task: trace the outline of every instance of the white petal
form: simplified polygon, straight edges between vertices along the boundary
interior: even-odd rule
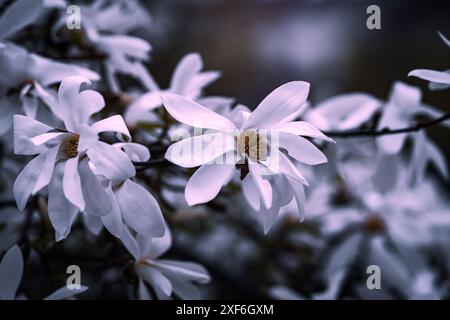
[[[116,115],[104,119],[97,122],[92,125],[92,127],[97,133],[106,132],[114,132],[119,133],[125,136],[130,140],[131,140],[131,136],[127,127],[121,115]]]
[[[161,271],[171,279],[175,278],[182,281],[195,281],[199,283],[206,283],[210,281],[209,275],[205,268],[200,265],[196,263],[188,262],[182,262],[170,260],[161,259],[154,262],[154,266]]]
[[[75,288],[70,290],[67,286],[64,286],[51,294],[44,299],[45,300],[62,300],[73,297],[74,295],[79,294],[87,290],[89,288],[81,285],[79,289]]]
[[[143,145],[136,143],[115,143],[114,146],[119,148],[124,152],[127,154],[131,161],[140,162],[148,161],[150,158],[150,153],[147,147]]]
[[[450,84],[450,73],[441,71],[438,71],[423,69],[412,70],[408,75],[408,76],[412,76],[436,83],[445,84]]]
[[[296,121],[290,122],[280,124],[273,127],[273,129],[277,129],[283,132],[291,133],[291,134],[310,137],[327,141],[334,142],[334,140],[324,135],[321,131],[311,124],[307,122],[303,121]]]
[[[299,218],[300,216],[300,221],[303,221],[305,217],[305,207],[304,209],[305,203],[305,194],[304,190],[303,185],[302,183],[292,178],[288,177],[287,179],[290,185],[291,185],[291,189],[293,193],[296,200],[298,210]]]
[[[46,158],[44,166],[43,166],[38,179],[33,189],[32,193],[33,195],[40,191],[41,189],[49,184],[52,177],[56,160],[58,153],[59,146],[55,146],[47,152],[46,153]]]
[[[48,212],[50,220],[55,230],[56,236],[56,240],[59,241],[66,238],[70,232],[72,224],[76,217],[78,212],[77,207],[73,206],[64,196],[62,183],[63,175],[63,168],[61,163],[55,167],[55,171],[49,185],[48,208]]]
[[[35,0],[30,2],[29,0],[18,0],[9,5],[5,11],[2,15],[0,19],[0,39],[5,39],[11,36],[15,33],[24,28],[30,24],[36,21],[42,13],[44,8],[42,0]]]
[[[0,300],[12,300],[14,299],[22,277],[23,267],[23,259],[22,254],[18,246],[14,245],[13,247],[8,250],[2,259],[0,266]]]
[[[122,181],[134,176],[135,176],[136,172],[134,167],[132,163],[126,154],[119,149],[111,145],[99,141],[94,148],[88,149],[87,154],[90,160],[94,165],[97,171],[108,179],[112,181]]]
[[[140,235],[137,236],[136,239],[143,256],[151,260],[155,260],[164,253],[171,247],[172,243],[172,239],[170,230],[166,226],[166,231],[162,237],[154,238],[146,236]]]
[[[236,129],[235,125],[228,119],[200,105],[181,96],[174,94],[162,94],[161,97],[165,108],[173,118],[180,122],[193,127],[215,129],[223,131]]]
[[[140,249],[136,240],[132,235],[128,228],[124,227],[120,238],[125,247],[133,257],[134,257],[135,261],[139,261],[142,256]]]
[[[13,122],[14,120],[14,152],[17,154],[30,155],[40,153],[46,147],[37,148],[31,139],[35,137],[46,133],[54,129],[38,121],[28,117],[20,115],[14,115]]]
[[[306,101],[309,91],[309,83],[301,81],[294,81],[285,84],[276,89],[267,96],[252,113],[245,124],[245,128],[268,128],[278,123],[293,113],[299,110]]]
[[[30,161],[21,172],[16,179],[14,183],[13,190],[18,207],[21,212],[26,206],[28,200],[32,193],[41,173],[47,159],[47,153],[42,153]]]
[[[79,153],[84,152],[89,149],[95,147],[96,144],[99,139],[97,132],[91,127],[87,125],[80,125],[79,128],[79,138],[77,150]]]
[[[161,291],[165,296],[170,296],[172,293],[172,286],[170,280],[159,271],[151,267],[144,266],[137,269],[137,272],[140,277],[149,284],[157,291]]]
[[[235,163],[230,164],[204,164],[192,175],[187,184],[185,190],[185,197],[189,206],[207,202],[215,198],[220,191],[223,185],[229,181],[233,173],[235,173]]]
[[[249,174],[252,178],[254,183],[257,187],[258,191],[260,194],[264,204],[266,208],[270,208],[272,204],[272,196],[273,198],[271,184],[265,179],[261,176],[261,169],[259,164],[250,162],[248,163],[249,169]]]
[[[101,217],[104,225],[109,232],[115,236],[119,238],[121,237],[123,230],[123,223],[120,208],[115,195],[113,192],[111,185],[110,184],[106,190],[109,197],[112,206],[112,210],[106,215]]]
[[[143,281],[139,279],[138,290],[138,295],[140,300],[151,300],[151,296],[145,285]]]
[[[201,57],[198,53],[192,53],[183,57],[176,67],[171,80],[170,88],[171,92],[182,95],[184,95],[185,90],[188,86],[193,77],[203,68],[203,63]]]
[[[311,165],[315,165],[324,163],[328,162],[326,156],[313,144],[304,138],[288,133],[280,132],[279,137],[280,147],[286,149],[290,156],[301,162]]]
[[[216,132],[192,137],[184,139],[171,145],[166,152],[165,157],[168,160],[180,166],[189,168],[196,167],[209,162],[222,163],[226,161],[225,157],[219,158],[227,152],[235,149],[235,144],[234,139],[232,136],[224,134],[220,132]]]
[[[76,158],[71,158],[66,161],[64,167],[63,186],[64,194],[67,200],[69,200],[74,206],[78,207],[80,211],[84,211],[85,207],[85,200],[83,194],[80,177],[78,170],[78,166],[79,158],[75,157]]]
[[[247,174],[247,175],[242,181],[242,187],[243,193],[247,201],[250,205],[255,211],[259,211],[260,209],[260,196],[257,190],[257,186],[255,184],[251,175]]]
[[[134,182],[128,179],[123,184],[116,192],[118,202],[121,209],[122,215],[125,222],[138,233],[146,236],[157,237],[162,237],[165,231],[165,226],[161,211],[156,200],[145,188]]]
[[[112,209],[112,205],[110,201],[110,198],[106,192],[105,188],[94,174],[91,169],[87,160],[83,160],[78,164],[79,169],[79,173],[81,181],[83,196],[85,200],[85,211],[86,213],[98,216],[104,216],[108,214]]]

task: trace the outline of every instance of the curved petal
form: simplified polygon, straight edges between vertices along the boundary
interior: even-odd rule
[[[130,140],[131,140],[131,136],[122,116],[118,115],[116,115],[104,119],[99,121],[95,123],[91,126],[97,133],[106,132],[114,132],[119,133],[125,136]]]
[[[180,166],[190,168],[199,166],[212,161],[222,161],[219,163],[224,163],[219,157],[227,152],[235,149],[235,145],[234,138],[220,132],[216,132],[192,137],[184,139],[171,145],[166,152],[165,157],[168,160]]]
[[[294,121],[280,124],[273,127],[273,129],[276,129],[282,132],[290,133],[296,135],[305,136],[318,139],[324,140],[330,142],[334,142],[334,140],[328,137],[313,125],[307,122],[303,121]]]
[[[40,153],[45,147],[38,147],[30,140],[37,136],[45,134],[54,129],[53,128],[38,121],[34,119],[25,116],[19,115],[14,115],[13,119],[14,133],[14,151],[16,154],[29,155]]]
[[[55,146],[47,152],[46,153],[46,157],[44,166],[43,166],[36,183],[34,186],[32,193],[33,195],[40,191],[43,187],[47,186],[50,182],[53,174],[54,168],[57,158],[59,147],[60,146]]]
[[[208,273],[204,267],[196,263],[188,262],[182,262],[170,260],[160,259],[153,262],[154,267],[161,271],[171,279],[175,278],[182,281],[194,281],[200,283],[206,283],[210,281],[210,277]]]
[[[136,143],[115,143],[114,146],[117,147],[127,154],[131,161],[139,162],[148,161],[150,158],[150,153],[148,149],[148,148],[143,145]]]
[[[230,164],[204,164],[192,175],[187,184],[185,190],[185,197],[189,206],[207,202],[215,198],[224,184],[228,182],[235,171],[235,162]]]
[[[261,173],[260,165],[257,163],[250,162],[248,163],[249,169],[249,173],[252,178],[255,185],[256,185],[257,189],[261,196],[264,205],[267,209],[271,207],[272,203],[272,199],[273,197],[271,184],[266,179],[262,178]]]
[[[303,184],[297,180],[293,179],[294,178],[287,177],[287,179],[290,185],[291,185],[291,189],[294,195],[297,204],[298,212],[299,217],[301,222],[304,220],[305,216],[305,194]]]
[[[257,186],[255,184],[252,177],[248,174],[242,181],[242,188],[244,196],[250,205],[255,211],[259,211],[260,209],[260,196],[257,190]]]
[[[121,213],[120,208],[115,195],[113,192],[111,185],[109,185],[106,190],[107,195],[108,194],[112,207],[111,211],[106,215],[101,217],[104,225],[107,230],[113,235],[119,238],[121,237],[123,230],[123,222]]]
[[[161,237],[155,238],[142,235],[137,235],[136,239],[143,256],[147,259],[152,260],[156,259],[167,251],[171,247],[172,243],[172,239],[170,230],[166,227],[165,234]]]
[[[172,78],[170,85],[170,91],[177,94],[183,95],[184,92],[192,78],[203,68],[203,63],[201,57],[198,53],[190,53],[183,57],[176,67],[174,72]]]
[[[22,277],[23,267],[23,257],[19,247],[17,245],[13,245],[6,253],[2,259],[0,265],[0,300],[12,300],[14,299]]]
[[[99,141],[96,146],[88,150],[87,151],[87,155],[97,171],[111,181],[123,181],[131,177],[135,176],[136,172],[132,163],[126,154],[119,149],[111,145]]]
[[[418,69],[411,71],[408,75],[408,76],[412,76],[436,83],[445,84],[450,84],[450,73],[442,71],[437,71],[425,69]]]
[[[159,271],[154,268],[146,266],[144,266],[137,269],[138,274],[143,280],[149,284],[158,292],[162,292],[165,296],[169,297],[172,293],[172,285],[169,279]]]
[[[151,237],[160,237],[164,235],[165,230],[165,226],[162,214],[159,205],[154,197],[142,186],[128,179],[124,181],[122,186],[116,191],[117,199],[124,221],[133,229],[140,234]]]
[[[0,39],[5,39],[11,36],[15,33],[36,21],[43,12],[44,6],[43,0],[36,0],[32,1],[24,0],[19,0],[14,2],[9,6],[7,8],[0,18]]]
[[[164,106],[170,115],[175,119],[180,122],[193,127],[215,129],[222,131],[236,129],[235,125],[228,119],[202,106],[179,95],[173,94],[162,94],[161,96]]]
[[[78,167],[79,157],[68,159],[65,163],[64,169],[63,184],[63,188],[64,194],[67,200],[71,202],[74,206],[78,207],[80,211],[84,211],[85,207],[85,201],[82,189],[80,176],[78,171]]]
[[[279,87],[270,93],[258,106],[252,113],[245,124],[245,128],[268,128],[278,123],[293,113],[299,110],[306,101],[309,91],[309,83],[301,81],[292,81],[294,82],[289,82]]]
[[[304,138],[288,133],[280,132],[279,138],[280,147],[286,149],[290,156],[301,162],[311,165],[315,165],[324,163],[328,162],[326,156],[313,144]]]
[[[134,257],[135,261],[139,261],[142,256],[140,249],[136,240],[132,235],[130,231],[127,227],[124,227],[120,238],[122,242],[125,247],[133,257]]]

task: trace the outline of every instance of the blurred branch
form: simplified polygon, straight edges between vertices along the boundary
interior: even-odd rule
[[[421,130],[438,124],[450,119],[450,113],[448,113],[431,121],[416,124],[415,126],[407,127],[403,128],[395,129],[384,128],[380,130],[373,130],[373,129],[337,131],[324,131],[323,133],[328,136],[333,137],[345,138],[356,137],[364,137],[373,136],[373,137],[386,135],[406,133],[412,132],[416,132]]]

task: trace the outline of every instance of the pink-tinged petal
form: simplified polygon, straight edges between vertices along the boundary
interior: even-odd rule
[[[211,162],[227,152],[231,151],[235,149],[235,142],[233,137],[219,132],[214,133],[208,133],[203,135],[191,137],[182,140],[171,145],[166,152],[165,157],[168,160],[180,166],[188,168],[195,167]]]
[[[55,146],[47,152],[46,153],[46,159],[32,192],[33,196],[35,194],[50,183],[53,173],[57,158],[59,147],[60,146]]]
[[[66,286],[63,287],[57,290],[45,298],[44,300],[63,300],[69,298],[70,298],[87,290],[89,288],[85,286],[80,286],[80,288],[76,288],[70,289]]]
[[[76,99],[76,105],[72,107],[78,109],[73,111],[79,111],[79,118],[77,119],[79,124],[88,124],[90,117],[96,113],[102,110],[105,106],[105,102],[103,96],[99,93],[95,91],[91,90],[85,90],[80,92]],[[107,119],[101,121],[107,122],[108,117]]]
[[[97,216],[104,216],[108,214],[112,209],[112,205],[109,197],[106,191],[106,187],[102,185],[102,184],[97,177],[92,171],[87,160],[83,160],[79,163],[78,167],[82,187],[83,196],[85,200],[85,213]]]
[[[47,153],[42,153],[30,161],[21,172],[16,179],[14,183],[13,190],[17,204],[19,210],[21,211],[25,209],[27,203],[30,196],[31,196],[35,186],[44,167],[47,159]]]
[[[158,118],[151,111],[162,106],[162,101],[160,95],[162,91],[152,91],[142,95],[134,101],[131,104],[127,109],[124,116],[126,123],[130,126],[135,126],[139,123],[154,122],[158,121]]]
[[[166,227],[165,233],[162,237],[154,238],[148,236],[142,235],[137,235],[136,239],[143,257],[150,260],[154,260],[166,252],[171,247],[172,243],[172,239],[170,230]]]
[[[307,186],[309,185],[306,179],[286,155],[278,150],[271,149],[273,154],[266,162],[262,163],[267,166],[272,172],[276,173],[280,173],[299,181],[303,184]]]
[[[36,21],[43,12],[44,7],[43,0],[35,0],[31,1],[27,0],[18,0],[9,5],[2,15],[0,19],[0,39],[5,39],[13,35],[17,32]]]
[[[306,202],[305,198],[305,194],[303,184],[297,180],[289,177],[287,179],[295,198],[297,204],[298,212],[299,217],[301,222],[304,220],[305,216],[305,202]]]
[[[80,153],[85,151],[91,148],[95,147],[99,139],[97,132],[91,127],[87,125],[80,125],[79,130],[79,138],[77,150]]]
[[[422,97],[422,93],[420,89],[416,87],[409,85],[399,81],[395,82],[391,91],[389,100],[388,104],[390,104],[396,110],[400,112],[404,112],[408,111],[410,107],[420,104]]]
[[[0,264],[0,300],[12,300],[14,299],[22,277],[23,269],[23,257],[19,247],[15,245],[9,249],[3,257]]]
[[[175,279],[183,281],[194,281],[198,283],[206,283],[210,281],[210,277],[206,269],[197,263],[173,261],[173,260],[160,259],[154,262],[153,265],[171,279]]]
[[[63,185],[63,189],[65,197],[69,201],[81,211],[84,211],[85,207],[85,200],[83,194],[80,177],[78,169],[79,157],[69,158],[71,159],[66,160],[64,168]]]
[[[437,71],[425,69],[418,69],[411,71],[408,75],[408,76],[412,76],[436,83],[445,84],[450,84],[450,73],[442,71]]]
[[[311,165],[316,165],[326,163],[327,159],[325,155],[313,144],[304,138],[288,133],[280,132],[279,137],[280,147],[286,149],[289,155],[295,159],[301,162]]]
[[[128,179],[122,183],[124,184],[116,191],[117,200],[122,213],[122,216],[127,225],[128,225],[138,233],[144,235],[152,237],[160,237],[164,235],[165,230],[165,226],[162,214],[159,205],[154,197],[142,186]]]
[[[254,182],[252,177],[248,174],[242,181],[242,188],[244,196],[249,204],[255,211],[259,211],[261,203],[260,198],[257,187]]]
[[[54,129],[38,121],[28,117],[20,115],[14,115],[13,122],[14,120],[14,151],[16,154],[31,155],[39,153],[46,149],[45,147],[37,148],[31,140],[33,138],[40,135],[47,133]]]
[[[120,149],[127,154],[131,161],[140,162],[148,161],[150,158],[150,153],[148,149],[148,148],[143,145],[136,143],[118,143],[114,144],[114,146]]]
[[[133,257],[135,261],[139,261],[141,259],[142,255],[140,249],[136,240],[133,236],[130,231],[127,227],[124,227],[120,238],[123,244],[128,251]]]
[[[63,164],[58,164],[55,169],[52,179],[49,185],[48,208],[49,218],[55,231],[56,240],[59,241],[65,239],[68,235],[70,233],[71,227],[79,211],[77,207],[74,206],[65,198],[63,190],[63,170],[64,172]]]
[[[227,183],[235,172],[235,163],[228,164],[204,164],[192,175],[187,184],[185,190],[185,197],[189,206],[208,202],[215,198],[220,191],[223,185]]]
[[[215,129],[222,131],[236,129],[235,125],[228,119],[196,103],[176,94],[162,94],[161,96],[164,106],[170,115],[175,119],[180,122],[193,127]]]
[[[201,96],[204,88],[216,80],[221,76],[221,72],[217,71],[208,71],[206,72],[202,72],[195,75],[188,84],[184,91],[182,95],[194,100]]]
[[[51,141],[52,140],[60,136],[66,134],[62,132],[49,132],[33,137],[35,138],[30,139],[32,143],[36,146],[39,146]]]
[[[106,215],[101,217],[105,227],[110,233],[118,238],[120,238],[122,234],[124,228],[123,223],[121,211],[115,195],[112,189],[111,185],[109,185],[106,190],[107,195],[108,194],[112,207],[111,211]]]
[[[87,107],[83,105],[79,105],[80,88],[82,84],[91,84],[91,82],[86,78],[78,76],[66,77],[61,83],[58,92],[58,96],[61,109],[61,114],[67,130],[73,133],[78,133],[78,128],[80,121],[83,117],[84,111],[81,109]]]
[[[122,181],[134,176],[136,172],[132,163],[126,154],[119,149],[111,145],[99,141],[96,146],[86,151],[90,160],[93,164],[98,173],[102,174],[108,179],[112,181]]]
[[[374,100],[369,101],[365,104],[361,105],[357,110],[355,110],[344,119],[339,125],[339,130],[348,130],[356,128],[360,126],[364,123],[371,119],[375,112],[380,109],[381,104],[378,100],[372,99]]]
[[[309,83],[301,81],[294,81],[285,84],[277,88],[266,97],[251,114],[248,120],[245,124],[245,128],[268,128],[277,124],[284,119],[301,108],[306,101],[309,91]]]
[[[129,140],[131,140],[131,136],[127,127],[121,115],[116,115],[104,119],[97,122],[92,125],[92,127],[97,133],[106,132],[114,132],[119,133],[125,136]]]
[[[307,122],[303,121],[292,121],[294,122],[289,122],[278,125],[272,128],[284,132],[290,133],[296,135],[305,136],[318,139],[323,140],[330,142],[334,142],[334,140],[330,138],[325,135],[318,129],[313,125]]]
[[[136,269],[138,274],[141,278],[155,289],[155,291],[162,293],[168,298],[172,293],[172,285],[169,279],[159,271],[154,268],[146,266],[143,266]]]
[[[184,95],[185,91],[193,77],[203,68],[203,63],[201,57],[198,53],[191,53],[183,57],[176,67],[174,72],[172,78],[170,86],[170,91],[177,94]]]
[[[250,162],[248,163],[249,169],[249,174],[253,180],[254,184],[256,185],[257,189],[261,196],[263,203],[266,208],[270,208],[272,204],[272,197],[273,199],[272,189],[271,185],[268,180],[264,179],[261,174],[261,168],[259,164],[257,163]]]

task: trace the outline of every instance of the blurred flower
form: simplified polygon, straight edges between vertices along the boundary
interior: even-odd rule
[[[280,208],[290,202],[294,196],[296,200],[301,219],[303,215],[304,192],[303,185],[307,185],[306,179],[296,168],[288,157],[277,148],[286,149],[290,157],[310,165],[317,165],[327,161],[325,155],[310,142],[299,135],[332,141],[308,122],[290,120],[301,112],[309,91],[309,83],[299,81],[288,83],[278,88],[266,97],[252,113],[241,109],[236,119],[231,120],[179,95],[169,94],[162,95],[164,106],[171,116],[182,123],[190,126],[213,130],[213,132],[184,139],[171,145],[166,153],[166,159],[183,167],[194,167],[201,166],[190,179],[185,190],[186,199],[189,205],[208,202],[217,196],[222,186],[233,176],[236,165],[240,170],[244,194],[248,202],[255,210],[260,211],[265,233],[273,225]]]
[[[139,277],[139,285],[138,290],[139,298],[145,300],[151,299],[151,296],[145,284],[149,284],[156,294],[158,299],[168,299],[174,295],[182,299],[200,299],[200,293],[195,283],[201,284],[209,282],[210,278],[208,273],[201,265],[190,262],[182,262],[159,258],[170,248],[172,241],[170,232],[167,227],[164,236],[160,238],[150,238],[139,235],[135,238],[128,232],[123,233],[122,241],[135,260],[134,268]]]
[[[23,257],[19,248],[16,244],[8,250],[3,257],[0,263],[0,300],[11,300],[18,299],[16,296],[17,290],[21,281],[23,270]],[[87,290],[89,288],[82,286],[79,288],[70,289],[66,286],[59,289],[44,299],[47,300],[63,300],[74,296]],[[21,296],[20,299],[26,299],[26,297]]]

